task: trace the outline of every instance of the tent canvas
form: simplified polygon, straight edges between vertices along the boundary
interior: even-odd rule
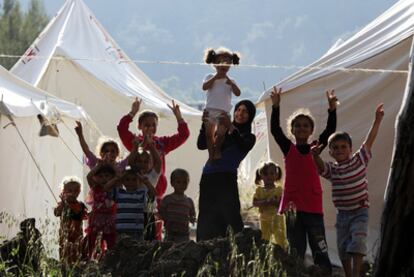
[[[148,78],[128,57],[120,48],[98,21],[85,4],[80,0],[67,0],[60,10],[23,56],[15,65],[11,71],[18,76],[39,87],[59,97],[79,104],[88,112],[103,134],[116,138],[118,137],[116,127],[121,117],[129,112],[133,100],[137,97],[142,98],[144,106],[140,110],[149,109],[158,113],[161,118],[156,135],[170,135],[176,132],[177,125],[174,115],[166,105],[171,103],[172,99]],[[184,118],[189,125],[191,135],[187,142],[167,156],[167,178],[172,170],[178,167],[185,168],[190,172],[191,182],[188,191],[191,197],[195,197],[198,191],[198,183],[206,157],[206,153],[197,150],[196,141],[201,122],[201,113],[183,103],[179,103]],[[130,125],[130,130],[137,133],[136,122]]]
[[[378,245],[378,237],[385,190],[390,167],[395,129],[394,125],[397,114],[401,106],[402,99],[406,84],[409,57],[411,53],[412,39],[414,27],[414,0],[401,0],[349,39],[333,47],[319,59],[307,67],[295,73],[274,86],[282,88],[283,94],[281,100],[281,124],[287,135],[287,128],[284,120],[296,109],[304,107],[309,108],[316,120],[314,135],[319,135],[326,125],[327,113],[328,108],[325,91],[333,88],[341,103],[337,110],[338,121],[337,130],[349,132],[353,140],[353,151],[356,151],[364,140],[373,121],[377,104],[384,103],[385,115],[376,141],[372,149],[373,157],[369,165],[368,174],[370,205],[370,212],[368,242],[368,258],[372,260]],[[330,183],[322,179],[324,191],[323,199],[325,220],[329,250],[332,260],[338,262],[335,230],[336,212],[332,202]],[[271,159],[283,164],[283,156],[273,137],[269,133],[269,154]],[[269,125],[271,110],[271,101],[268,89],[259,99],[259,105],[265,105]],[[321,157],[325,160],[332,160],[326,149]]]
[[[59,184],[64,176],[76,176],[82,179],[83,167],[81,160],[82,156],[82,151],[72,128],[67,128],[67,125],[73,125],[75,120],[82,120],[93,124],[83,109],[69,102],[58,99],[14,76],[0,65],[0,127],[0,152],[3,157],[0,162],[0,184],[1,188],[0,201],[0,240],[14,235],[18,228],[16,224],[21,220],[27,217],[33,217],[37,219],[37,225],[44,229],[48,225],[57,230],[57,218],[53,216],[53,209],[59,199],[60,189]],[[40,125],[37,117],[39,113],[52,121],[51,115],[57,119],[57,126],[60,133],[59,137],[39,136]],[[30,155],[32,155],[39,167],[38,169]],[[10,122],[15,122],[15,128]]]

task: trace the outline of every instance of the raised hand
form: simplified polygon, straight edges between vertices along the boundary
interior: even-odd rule
[[[336,96],[335,97],[334,89],[332,89],[327,91],[326,90],[326,94],[329,106],[329,110],[335,110],[339,104],[339,102]]]
[[[382,103],[378,105],[376,109],[375,116],[375,121],[381,121],[384,115],[384,110],[383,108],[384,104]]]
[[[131,106],[130,116],[131,115],[133,117],[137,114],[140,108],[142,101],[142,99],[139,99],[137,96]]]
[[[270,98],[271,96],[273,106],[278,107],[280,104],[281,95],[282,91],[282,88],[278,88],[274,86],[272,91],[270,93]]]
[[[76,127],[74,128],[77,135],[80,136],[83,134],[83,130],[82,125],[80,121],[76,121]]]
[[[177,105],[173,99],[172,102],[172,106],[168,104],[167,105],[172,111],[174,114],[177,120],[178,121],[182,121],[183,119],[181,113],[180,108],[178,104]]]

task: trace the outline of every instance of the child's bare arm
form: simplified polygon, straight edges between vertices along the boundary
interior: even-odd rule
[[[88,157],[92,155],[94,155],[90,150],[88,144],[87,144],[83,134],[83,130],[82,125],[80,121],[76,121],[77,126],[75,127],[75,131],[78,136],[80,144],[84,154]]]
[[[63,202],[58,202],[58,204],[54,209],[54,215],[58,217],[62,215],[63,207]]]
[[[91,188],[94,188],[97,184],[94,179],[93,177],[94,177],[97,171],[101,168],[103,164],[102,160],[99,160],[95,167],[87,174],[87,179],[88,183]]]
[[[226,76],[227,80],[226,83],[231,86],[232,91],[235,96],[240,96],[241,94],[240,88],[238,87],[236,83],[233,82],[230,78]]]
[[[161,166],[162,162],[158,151],[156,148],[155,143],[151,138],[151,141],[147,143],[152,159],[153,163],[153,168],[157,174],[161,172]]]
[[[313,156],[314,161],[318,169],[319,174],[320,173],[324,172],[325,168],[324,162],[321,158],[320,155],[322,148],[323,150],[324,145],[320,144],[316,144],[316,145],[311,146],[311,152]]]
[[[135,162],[138,151],[138,150],[140,143],[139,139],[136,136],[133,141],[133,148],[132,148],[130,153],[127,158],[128,160],[128,164],[129,166],[133,166],[134,162]]]
[[[371,152],[371,149],[374,142],[377,136],[380,125],[384,115],[383,103],[382,103],[377,106],[375,115],[375,119],[368,133],[364,143],[368,151]]]
[[[195,223],[196,221],[196,215],[194,203],[191,198],[191,204],[190,217],[190,221],[191,223]]]
[[[130,110],[129,115],[132,117],[130,118],[134,118],[134,117],[138,112],[140,108],[142,101],[142,99],[139,99],[137,96],[131,106],[131,112]]]
[[[147,192],[148,195],[151,199],[155,197],[156,193],[156,191],[154,187],[146,176],[141,176],[143,175],[138,174],[139,181],[143,183],[146,187],[148,191]]]
[[[218,78],[217,74],[215,75],[211,78],[203,83],[202,88],[205,92],[206,91],[213,87],[214,82],[218,79],[217,76]]]
[[[122,176],[116,176],[110,180],[103,186],[104,190],[108,192],[109,191],[110,191],[115,187],[120,185],[121,183]]]
[[[181,113],[180,108],[178,104],[177,105],[173,99],[172,101],[172,105],[167,104],[167,106],[171,109],[175,116],[177,120],[177,122],[179,122],[183,121],[183,119]]]

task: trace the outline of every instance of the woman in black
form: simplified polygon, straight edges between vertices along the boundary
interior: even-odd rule
[[[226,235],[228,227],[232,228],[234,233],[240,232],[243,228],[243,224],[240,212],[240,203],[237,182],[237,172],[240,163],[254,146],[256,140],[255,135],[251,133],[251,125],[255,116],[256,110],[254,104],[248,100],[242,100],[236,104],[233,116],[233,123],[228,116],[223,116],[223,124],[226,128],[225,138],[221,150],[221,159],[207,162],[204,167],[200,183],[199,210],[199,214],[197,228],[197,241],[210,239]],[[204,121],[198,137],[197,146],[199,150],[207,150],[205,128]],[[203,121],[207,119],[207,114],[203,114]]]

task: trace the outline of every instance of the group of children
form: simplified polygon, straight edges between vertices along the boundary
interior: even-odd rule
[[[286,174],[284,186],[281,185],[282,170],[278,165],[272,162],[265,163],[256,173],[256,181],[257,187],[252,204],[259,209],[262,238],[274,242],[287,250],[288,243],[291,251],[303,259],[305,253],[307,239],[311,248],[314,262],[329,271],[333,270],[328,255],[323,218],[322,197],[322,190],[319,175],[332,182],[332,198],[337,211],[337,248],[346,276],[360,276],[363,259],[367,252],[368,209],[369,205],[366,173],[368,163],[371,158],[371,149],[377,135],[384,113],[382,103],[376,108],[374,121],[364,141],[357,152],[352,153],[352,138],[347,132],[335,132],[336,126],[336,108],[338,103],[333,91],[327,91],[327,97],[329,106],[327,126],[316,141],[309,141],[314,129],[314,120],[307,110],[302,109],[293,113],[289,119],[287,127],[294,139],[294,143],[284,135],[279,122],[280,104],[282,89],[273,88],[270,96],[272,100],[271,132],[282,151],[284,157]],[[327,145],[330,155],[336,161],[332,162],[323,161],[319,155]]]
[[[368,198],[366,172],[373,145],[384,113],[382,104],[378,106],[374,122],[364,142],[358,151],[352,155],[352,139],[346,132],[335,132],[337,100],[333,90],[327,92],[329,110],[327,125],[317,141],[309,142],[314,130],[314,120],[307,110],[298,110],[288,119],[288,129],[295,141],[290,140],[284,133],[280,125],[280,111],[281,89],[274,88],[270,95],[272,100],[271,132],[284,156],[285,165],[284,184],[282,184],[282,167],[269,161],[256,171],[256,191],[253,198],[253,206],[258,208],[263,239],[271,241],[303,258],[308,239],[315,263],[331,271],[331,265],[328,255],[323,218],[321,176],[331,181],[333,186],[332,197],[337,210],[337,244],[341,260],[347,276],[359,276],[363,256],[367,253],[366,245],[368,214]],[[165,222],[165,239],[176,242],[189,241],[189,222],[195,223],[196,218],[194,202],[184,194],[189,182],[189,173],[183,169],[175,169],[169,179],[175,193],[162,197],[166,190],[165,165],[165,154],[180,146],[189,136],[188,127],[182,117],[178,106],[173,102],[170,107],[178,121],[178,133],[169,137],[155,137],[159,117],[154,112],[146,111],[141,113],[138,120],[138,128],[142,133],[137,137],[127,129],[139,110],[141,102],[137,99],[132,105],[131,112],[122,118],[118,126],[118,131],[123,144],[131,153],[125,160],[116,161],[120,149],[114,140],[107,141],[101,146],[99,159],[92,153],[85,141],[80,122],[75,129],[86,157],[86,163],[91,169],[87,177],[90,188],[87,201],[91,208],[90,213],[84,204],[77,200],[81,186],[80,181],[73,178],[63,180],[61,200],[55,210],[55,215],[61,217],[60,240],[60,254],[67,263],[74,263],[82,254],[90,258],[97,257],[97,250],[113,248],[117,235],[126,234],[138,240],[159,238],[154,224],[159,218]],[[240,90],[234,80],[227,75],[230,65],[239,63],[239,55],[221,47],[217,50],[210,49],[206,51],[205,62],[214,64],[215,74],[209,74],[204,78],[202,89],[207,92],[206,112],[208,119],[206,133],[209,162],[213,163],[221,158],[221,145],[227,130],[221,124],[222,118],[229,116],[232,95],[239,96]],[[326,145],[335,162],[324,162],[319,155]],[[82,230],[82,220],[88,218],[85,239]]]

